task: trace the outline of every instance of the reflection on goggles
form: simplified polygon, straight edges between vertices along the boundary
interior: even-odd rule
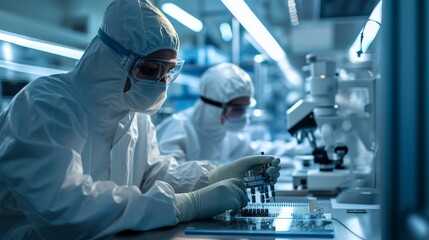
[[[250,110],[250,105],[225,105],[224,109],[224,113],[227,118],[239,118],[248,113],[249,108]]]
[[[131,72],[136,79],[143,80],[151,80],[160,81],[165,78],[167,84],[173,82],[177,77],[181,70],[183,66],[184,60],[180,59],[174,60],[170,60],[151,58],[140,58],[136,63],[133,68]]]
[[[249,109],[254,106],[255,101],[251,99],[250,100],[250,104],[246,105],[236,104],[232,104],[224,103],[212,100],[207,98],[203,96],[199,96],[201,100],[206,103],[223,109],[223,113],[222,114],[227,118],[239,118],[243,116],[245,114],[247,114]]]
[[[170,60],[153,58],[140,56],[132,51],[125,48],[120,44],[115,41],[111,38],[100,28],[98,31],[98,35],[101,41],[108,46],[118,54],[128,57],[132,56],[139,59],[134,65],[129,73],[133,75],[133,77],[139,80],[153,80],[160,81],[165,78],[165,82],[168,84],[175,80],[180,72],[184,64],[184,60],[180,59]]]

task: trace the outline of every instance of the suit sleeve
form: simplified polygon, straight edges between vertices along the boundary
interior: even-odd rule
[[[68,102],[60,97],[52,99],[33,97],[24,91],[13,101],[11,107],[0,116],[0,137],[3,141],[0,145],[0,181],[4,182],[5,189],[0,189],[4,193],[10,194],[18,206],[18,211],[24,215],[44,238],[51,239],[88,239],[104,237],[126,229],[135,230],[147,230],[159,227],[177,224],[177,210],[174,204],[174,190],[169,184],[156,180],[143,194],[137,186],[119,186],[111,181],[93,181],[89,175],[83,174],[81,152],[86,138],[85,131],[85,119],[79,118],[86,115],[72,102]]]

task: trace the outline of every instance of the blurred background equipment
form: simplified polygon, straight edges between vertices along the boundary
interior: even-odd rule
[[[375,114],[374,110],[375,102],[375,79],[339,79],[337,72],[336,63],[328,60],[318,60],[315,55],[309,54],[307,58],[308,65],[304,68],[310,71],[310,75],[307,79],[306,86],[308,95],[290,108],[287,112],[288,131],[298,138],[298,144],[307,139],[313,150],[312,154],[315,166],[296,170],[292,177],[295,189],[302,188],[311,191],[338,191],[343,188],[368,187],[374,187],[372,178],[374,169],[372,165],[375,148]],[[359,203],[374,203],[375,199],[360,199],[356,196],[352,198],[340,196],[340,200],[347,201],[353,200]],[[369,198],[366,189],[364,198]]]
[[[277,0],[279,1],[259,0],[234,1],[206,0],[192,2],[184,0],[173,1],[163,0],[153,0],[154,4],[160,8],[171,21],[181,38],[180,58],[184,58],[186,62],[181,75],[169,90],[169,97],[163,108],[152,118],[156,124],[171,114],[189,107],[198,97],[199,77],[208,67],[227,61],[237,64],[251,75],[255,83],[257,104],[254,109],[249,133],[254,139],[275,140],[287,140],[291,138],[285,126],[284,113],[288,108],[305,94],[304,83],[305,76],[300,70],[300,66],[305,65],[304,56],[310,51],[321,57],[328,56],[339,62],[347,62],[347,51],[378,1],[374,0],[352,0],[346,4],[341,1],[311,0],[307,1]],[[40,0],[36,2],[27,0],[0,1],[0,81],[9,83],[33,80],[39,76],[64,72],[70,70],[76,63],[79,56],[95,35],[101,22],[102,12],[111,0],[86,1],[82,0]],[[1,102],[4,107],[10,100],[10,96],[3,96]],[[53,47],[59,49],[52,52],[41,51],[40,44],[43,50]],[[362,57],[373,54],[372,46]],[[9,87],[8,83],[2,90],[9,92]],[[257,25],[259,29],[247,27]],[[16,42],[18,36],[21,40]]]
[[[169,97],[159,112],[151,118],[156,125],[172,114],[190,107],[199,97],[199,78],[206,69],[221,62],[234,62],[250,74],[254,83],[256,104],[251,111],[251,123],[246,131],[254,141],[285,142],[293,140],[287,126],[286,111],[300,99],[306,101],[310,95],[318,105],[314,109],[316,125],[313,142],[318,148],[320,139],[325,140],[327,158],[331,161],[342,161],[338,166],[352,164],[357,169],[372,165],[372,157],[361,157],[362,153],[370,155],[374,152],[373,105],[373,92],[367,83],[360,83],[365,79],[376,79],[379,62],[377,51],[377,31],[381,23],[381,0],[351,0],[346,2],[339,0],[280,0],[276,1],[264,0],[203,0],[194,2],[183,0],[153,0],[154,4],[160,8],[171,21],[181,38],[181,48],[178,56],[186,60],[182,73],[169,88]],[[39,76],[65,72],[72,69],[91,40],[95,36],[102,19],[103,10],[111,0],[86,1],[82,0],[40,0],[36,2],[27,0],[0,2],[0,78],[2,88],[1,107],[6,106],[16,92],[26,84]],[[347,154],[335,154],[335,147],[342,150],[342,144],[347,147]],[[318,58],[307,63],[305,57],[310,51]],[[325,81],[310,81],[309,79],[323,77]],[[333,107],[329,109],[322,108],[321,104]]]
[[[330,162],[322,165],[331,168],[332,162],[339,162],[334,166],[353,165],[348,171],[361,170],[372,166],[373,142],[373,91],[362,80],[377,78],[378,63],[376,29],[381,25],[381,3],[377,0],[351,0],[346,2],[339,0],[280,0],[276,1],[264,0],[203,0],[194,2],[183,0],[153,0],[154,4],[160,8],[172,22],[181,39],[180,57],[185,59],[185,65],[176,81],[169,88],[169,97],[159,112],[152,116],[154,124],[158,124],[172,114],[192,106],[199,97],[200,76],[207,68],[222,62],[231,62],[238,65],[250,74],[255,86],[255,104],[251,111],[251,123],[245,131],[256,143],[265,142],[267,150],[284,142],[295,141],[288,130],[288,121],[285,112],[301,99],[307,102],[309,97],[315,98],[318,105],[311,111],[315,113],[316,127],[307,133],[314,132],[313,147],[322,147],[320,140],[324,141],[322,159]],[[16,92],[28,83],[39,76],[61,73],[72,69],[91,40],[96,34],[105,8],[111,0],[86,1],[82,0],[40,0],[36,2],[27,0],[19,0],[11,2],[0,2],[0,78],[2,88],[1,107],[6,106]],[[336,189],[346,177],[342,176],[334,183],[325,182],[324,188]],[[305,57],[310,51],[317,58],[307,63]],[[323,76],[325,81],[310,81],[311,78],[318,78]],[[363,51],[358,58],[350,56],[358,51]],[[331,107],[322,109],[321,103]],[[305,184],[313,185],[311,180]]]

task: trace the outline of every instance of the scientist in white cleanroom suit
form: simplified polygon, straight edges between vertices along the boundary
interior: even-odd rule
[[[245,206],[248,200],[242,180],[245,172],[255,164],[270,163],[274,166],[269,169],[272,183],[276,181],[279,174],[278,159],[272,156],[250,156],[218,167],[208,162],[187,162],[179,165],[172,157],[161,156],[158,150],[154,128],[149,119],[149,114],[156,112],[165,99],[168,85],[177,75],[183,62],[177,58],[179,40],[173,27],[163,14],[148,1],[140,0],[115,0],[106,9],[101,28],[74,69],[69,73],[44,77],[34,80],[18,93],[0,117],[0,235],[5,239],[91,239],[112,235],[123,230],[147,230],[200,218],[210,217],[229,209],[238,209]]]
[[[258,154],[262,151],[268,154],[272,153],[279,154],[283,156],[296,155],[300,150],[295,141],[275,143],[264,141],[252,141],[249,135],[244,131],[249,122],[249,110],[253,99],[254,87],[251,78],[248,73],[233,63],[221,63],[206,70],[201,76],[200,89],[200,97],[193,106],[169,117],[156,126],[158,143],[161,154],[170,155],[179,161],[202,160],[218,161],[222,163],[229,162],[240,157],[253,154]]]
[[[221,63],[206,70],[201,76],[200,89],[200,98],[192,107],[173,115],[166,119],[157,126],[157,135],[160,152],[163,154],[170,154],[179,161],[198,160],[211,160],[225,162],[250,154],[258,154],[257,150],[251,147],[249,138],[244,135],[242,131],[249,121],[247,112],[250,106],[254,91],[254,87],[249,74],[235,64],[229,63]]]

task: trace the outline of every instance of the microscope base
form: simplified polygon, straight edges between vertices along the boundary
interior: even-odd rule
[[[334,190],[341,186],[344,182],[345,183],[350,175],[350,171],[348,170],[335,170],[331,172],[324,172],[317,169],[313,169],[315,170],[309,170],[307,174],[307,179],[308,189],[311,190]]]
[[[306,189],[310,191],[336,191],[341,185],[347,181],[350,176],[350,171],[346,169],[344,170],[335,170],[331,172],[325,172],[318,169],[311,169],[307,170],[301,170],[297,171],[292,174],[293,179],[293,183],[294,189],[300,189],[298,188]]]
[[[377,189],[371,188],[365,187],[367,188],[354,187],[356,188],[350,188],[343,191],[336,198],[338,203],[349,204],[379,204],[379,193]]]

